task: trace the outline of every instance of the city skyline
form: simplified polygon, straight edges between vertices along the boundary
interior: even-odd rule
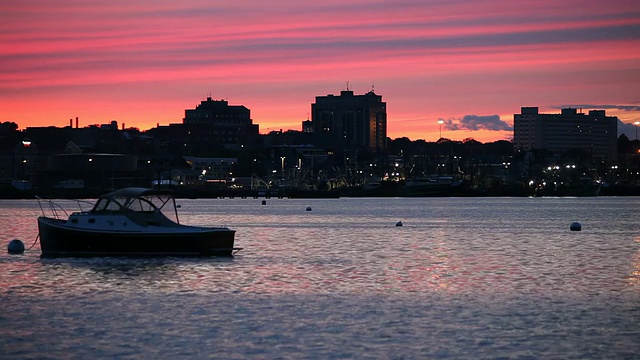
[[[455,140],[470,138],[485,142],[513,138],[513,116],[524,106],[537,106],[541,112],[554,113],[565,107],[605,110],[628,125],[619,126],[619,131],[634,139],[635,122],[640,120],[640,101],[637,87],[640,82],[640,7],[632,1],[532,1],[500,3],[472,0],[452,2],[403,0],[391,3],[380,1],[326,1],[321,4],[302,4],[291,1],[245,1],[221,6],[205,1],[135,1],[121,4],[67,0],[57,2],[31,1],[0,5],[0,47],[0,121],[14,121],[20,126],[67,126],[70,118],[80,117],[81,126],[116,121],[142,130],[182,121],[185,111],[209,96],[251,109],[252,118],[263,134],[273,130],[301,130],[301,122],[307,119],[315,97],[339,93],[347,88],[360,95],[373,89],[388,105],[388,136],[435,141],[441,136]]]

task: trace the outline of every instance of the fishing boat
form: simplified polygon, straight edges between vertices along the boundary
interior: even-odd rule
[[[241,249],[234,247],[235,230],[224,227],[205,227],[184,225],[180,224],[174,194],[169,190],[138,188],[123,188],[99,197],[91,210],[72,212],[69,216],[62,207],[50,200],[38,199],[43,214],[37,218],[42,257],[85,257],[108,256],[230,256]],[[173,214],[164,214],[163,209],[173,206]],[[43,203],[48,204],[51,215],[45,215]]]

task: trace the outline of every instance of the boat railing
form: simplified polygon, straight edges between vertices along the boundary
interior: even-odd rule
[[[52,218],[58,219],[62,219],[62,215],[68,219],[69,215],[63,206],[56,202],[54,202],[54,199],[48,199],[36,196],[37,201],[42,213],[42,217],[47,217],[47,211],[44,209],[47,208]],[[81,212],[85,211],[83,208],[83,204],[90,209],[93,205],[91,202],[83,200],[76,199],[74,201]]]

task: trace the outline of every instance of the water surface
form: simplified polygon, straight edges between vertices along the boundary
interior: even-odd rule
[[[640,204],[639,198],[600,197],[596,198],[416,198],[268,199],[266,205],[255,199],[181,200],[181,223],[202,225],[227,225],[237,230],[236,245],[245,248],[233,258],[187,259],[40,259],[38,244],[21,256],[0,255],[0,352],[7,358],[80,358],[95,357],[146,358],[505,358],[636,358],[640,351],[640,226],[637,220]],[[37,236],[35,219],[41,210],[34,201],[0,201],[0,222],[6,243],[13,238],[22,239],[29,248]],[[569,225],[576,220],[582,224],[582,232],[569,231]]]

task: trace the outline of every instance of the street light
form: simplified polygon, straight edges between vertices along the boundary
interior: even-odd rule
[[[281,172],[283,178],[284,176],[284,171],[285,161],[286,157],[282,156],[280,157],[281,161]]]
[[[638,140],[638,135],[637,128],[638,130],[638,125],[640,125],[640,121],[636,121],[635,123],[634,121],[635,129],[635,134],[636,132],[635,140]]]
[[[444,120],[440,119],[438,121],[440,133],[439,139],[443,138],[442,137],[442,125],[444,122]]]

